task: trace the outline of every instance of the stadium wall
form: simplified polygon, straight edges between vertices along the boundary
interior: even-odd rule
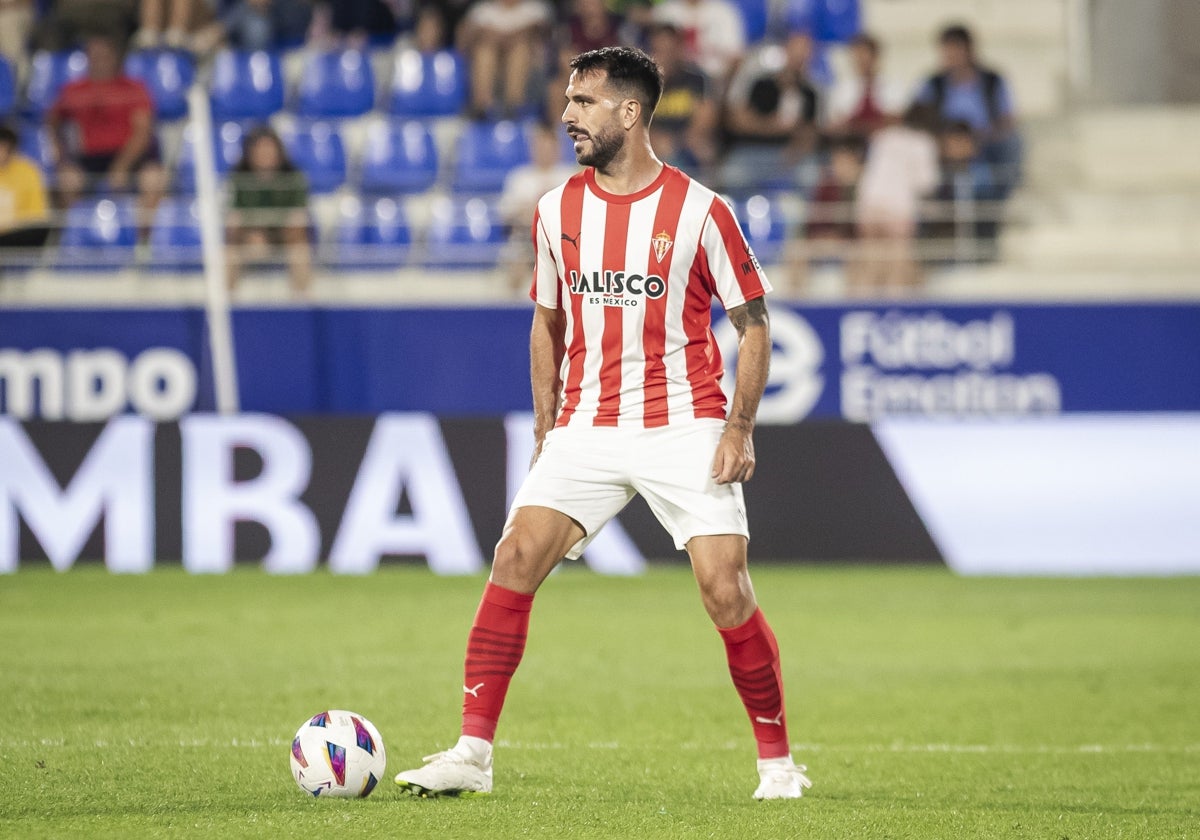
[[[219,572],[253,559],[278,572],[307,571],[324,562],[336,572],[361,573],[393,561],[425,561],[438,573],[471,573],[483,567],[529,458],[526,309],[271,309],[238,311],[236,327],[245,414],[226,418],[206,413],[213,399],[201,313],[190,309],[0,311],[0,531],[0,572],[46,561],[61,569],[100,559],[113,571],[135,572],[165,561],[199,572]],[[997,306],[775,307],[773,372],[758,434],[759,474],[746,486],[756,561],[946,562],[959,572],[981,574],[1200,574],[1200,305]],[[602,573],[637,573],[648,559],[678,556],[643,504],[636,502],[594,543],[585,560]],[[715,328],[728,357],[734,345],[727,323]]]

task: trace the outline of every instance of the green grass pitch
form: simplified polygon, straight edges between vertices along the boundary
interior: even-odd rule
[[[0,580],[0,837],[33,837],[711,838],[1200,838],[1200,580],[963,580],[939,569],[761,567],[754,572],[760,599],[782,642],[794,756],[808,765],[816,787],[801,801],[756,803],[751,731],[725,670],[723,653],[685,569],[671,565],[639,579],[604,579],[574,567],[552,578],[538,596],[526,658],[514,684],[499,735],[494,796],[471,800],[416,800],[401,795],[389,778],[457,735],[462,647],[483,580],[439,578],[407,566],[365,578],[271,577],[250,569],[219,577],[190,577],[174,569],[130,578],[83,567],[62,575],[32,567]],[[293,786],[287,763],[289,738],[304,719],[328,707],[351,708],[375,721],[387,743],[389,779],[367,800],[313,800]]]

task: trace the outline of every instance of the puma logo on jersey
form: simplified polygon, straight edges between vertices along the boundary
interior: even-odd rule
[[[574,237],[569,237],[565,232],[561,234],[561,240],[565,242],[569,242],[575,246],[578,251],[579,246],[578,241],[580,234],[578,234]]]
[[[485,684],[484,682],[480,682],[472,688],[468,688],[465,684],[463,687],[463,692],[477,698],[479,697],[478,692]]]
[[[782,726],[782,718],[784,713],[782,708],[775,718],[771,719],[760,716],[755,717],[755,722],[768,725]]]

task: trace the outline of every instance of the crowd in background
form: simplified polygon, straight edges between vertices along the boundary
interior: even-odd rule
[[[529,119],[548,127],[532,133],[531,164],[512,173],[498,207],[519,236],[524,236],[535,198],[565,176],[556,135],[572,55],[592,48],[620,44],[644,47],[663,67],[666,87],[651,130],[660,157],[735,197],[764,192],[794,195],[805,204],[803,228],[786,258],[799,266],[841,261],[853,287],[868,291],[916,284],[922,261],[989,259],[998,228],[998,209],[1019,179],[1021,153],[1011,92],[1003,76],[979,61],[972,31],[951,25],[936,35],[936,71],[913,92],[886,75],[885,43],[868,33],[845,33],[846,69],[834,73],[812,15],[821,0],[772,0],[763,38],[749,41],[744,6],[732,0],[446,0],[434,4],[408,0],[74,0],[0,0],[0,53],[25,77],[33,50],[86,49],[87,75],[65,85],[44,115],[57,160],[48,200],[38,172],[19,154],[16,131],[0,130],[0,246],[44,241],[51,206],[64,208],[94,189],[131,190],[149,213],[170,184],[158,146],[153,102],[144,84],[121,70],[127,49],[186,50],[202,63],[223,45],[238,49],[349,48],[459,52],[466,59],[471,81],[464,119]],[[304,252],[306,186],[278,137],[267,127],[248,133],[233,189],[230,240],[243,246],[285,248],[297,290],[307,289],[312,267]],[[272,210],[280,224],[258,226],[254,219]],[[922,239],[950,245],[918,255]]]

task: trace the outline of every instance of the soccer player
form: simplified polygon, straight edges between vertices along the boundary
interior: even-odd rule
[[[640,492],[678,547],[688,552],[706,609],[724,642],[733,682],[751,720],[758,751],[758,799],[798,798],[811,784],[790,756],[777,642],[756,601],[747,569],[748,532],[741,485],[754,474],[753,425],[767,377],[771,345],[764,296],[771,288],[726,203],[716,194],[656,157],[649,143],[649,124],[663,87],[658,66],[640,50],[608,46],[574,57],[562,120],[583,170],[540,199],[533,223],[536,260],[531,295],[536,304],[531,337],[531,373],[535,418],[535,460],[513,503],[467,643],[461,737],[453,748],[425,758],[425,766],[397,774],[396,783],[415,795],[484,795],[492,790],[492,743],[509,683],[523,655],[534,594],[561,558],[577,558],[602,526]],[[719,381],[724,368],[709,325],[712,297],[719,297],[740,337],[735,390],[729,410]]]

